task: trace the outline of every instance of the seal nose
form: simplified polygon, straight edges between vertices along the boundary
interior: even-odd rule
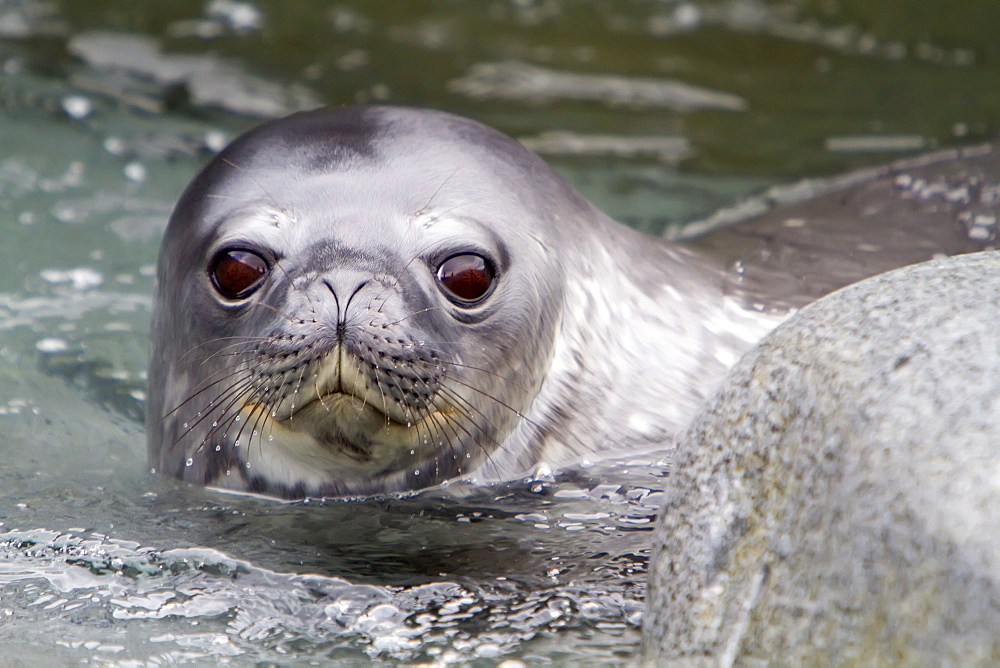
[[[335,316],[335,327],[338,340],[343,341],[347,331],[352,303],[361,291],[372,282],[370,278],[363,278],[353,277],[352,280],[334,282],[332,278],[323,278],[322,282],[332,295],[336,311]],[[336,283],[342,283],[339,287]]]

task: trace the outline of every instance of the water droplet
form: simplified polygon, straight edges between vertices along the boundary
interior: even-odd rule
[[[230,476],[231,474],[231,470],[227,469],[225,473],[226,476]]]
[[[245,466],[248,470],[251,466],[250,462],[246,462]]]
[[[185,466],[189,467],[193,465],[193,460],[192,458],[188,458],[185,463]]]
[[[412,427],[412,423],[408,421],[407,420],[406,426],[407,428],[411,428]]]
[[[214,420],[212,426],[214,427],[218,427],[218,422]]]
[[[240,440],[236,440],[234,445],[238,448],[239,446],[240,448]]]
[[[189,427],[189,424],[186,422],[183,423],[183,428],[186,429],[190,428]]]
[[[269,434],[268,439],[269,441],[273,441],[274,439],[273,434]]]
[[[414,475],[418,475],[420,474],[420,470],[418,469],[419,470],[414,470]]]
[[[237,415],[234,420],[236,422],[240,422],[241,420],[241,416]]]
[[[465,455],[467,459],[471,459],[471,453],[466,453],[466,455]]]
[[[221,450],[221,445],[216,445],[215,447],[215,451],[218,452],[222,451]]]
[[[410,452],[411,455],[415,455],[415,450],[413,449],[411,449]]]

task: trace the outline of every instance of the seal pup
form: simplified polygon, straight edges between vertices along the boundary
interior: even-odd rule
[[[213,159],[185,190],[171,217],[160,250],[154,306],[147,427],[149,456],[154,470],[195,483],[286,498],[369,495],[417,489],[470,473],[481,480],[514,478],[539,463],[560,464],[592,454],[669,444],[735,359],[787,315],[787,306],[771,310],[760,295],[733,290],[733,261],[656,239],[620,225],[595,208],[541,159],[513,140],[474,121],[435,111],[385,107],[347,107],[301,113],[251,129]]]

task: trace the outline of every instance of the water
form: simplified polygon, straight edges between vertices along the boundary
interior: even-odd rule
[[[0,1],[0,606],[0,654],[34,663],[194,663],[428,661],[491,665],[508,658],[533,663],[633,663],[640,632],[648,544],[668,467],[665,452],[599,461],[535,479],[480,489],[459,483],[403,498],[286,504],[192,488],[148,474],[142,429],[150,297],[158,238],[174,199],[214,149],[264,116],[318,102],[383,101],[434,106],[473,116],[533,144],[593,200],[620,220],[654,233],[700,217],[770,184],[886,160],[904,152],[995,137],[1000,106],[996,77],[1000,48],[993,35],[1000,13],[994,0],[910,4],[891,2],[599,2],[566,4],[542,1],[372,3]],[[108,59],[130,65],[131,73],[107,71]]]

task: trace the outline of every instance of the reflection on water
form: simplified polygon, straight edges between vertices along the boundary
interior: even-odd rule
[[[403,498],[287,504],[190,488],[148,474],[141,428],[152,282],[158,238],[176,196],[209,154],[255,121],[229,112],[269,115],[318,100],[331,103],[378,101],[441,107],[497,126],[541,151],[595,202],[621,221],[655,233],[695,220],[781,180],[883,161],[893,152],[993,137],[1000,108],[995,78],[1000,52],[994,35],[1000,12],[993,0],[926,0],[917,14],[890,0],[562,3],[538,1],[372,3],[185,0],[164,3],[0,1],[0,653],[42,663],[233,662],[306,660],[483,662],[514,658],[530,663],[630,663],[638,641],[649,539],[668,464],[661,454],[588,464],[550,476],[482,489],[458,483]]]

